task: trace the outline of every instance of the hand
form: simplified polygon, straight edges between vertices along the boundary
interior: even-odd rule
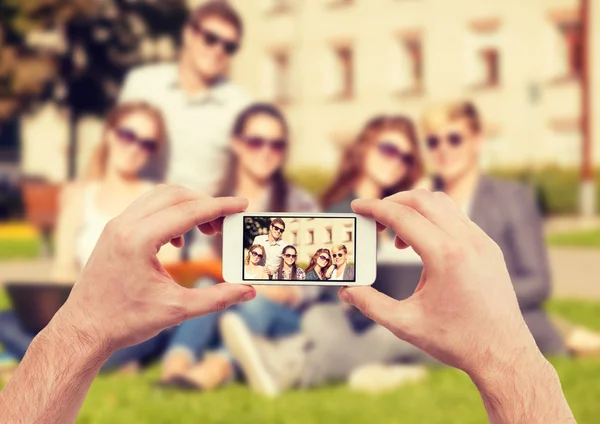
[[[356,200],[352,206],[357,213],[375,219],[383,226],[392,228],[397,236],[395,241],[397,248],[412,246],[423,260],[424,268],[421,279],[413,295],[404,301],[397,301],[371,288],[347,288],[340,291],[341,298],[359,309],[366,315],[390,330],[398,337],[418,347],[444,363],[462,369],[472,376],[493,371],[500,372],[518,358],[540,362],[541,355],[522,317],[506,266],[500,248],[456,206],[445,194],[418,191],[400,193],[383,200]]]
[[[75,328],[81,339],[93,344],[108,354],[118,349],[145,341],[163,330],[191,318],[224,309],[235,303],[252,299],[256,295],[253,287],[223,284],[201,289],[186,289],[175,283],[161,265],[156,256],[161,247],[170,242],[178,247],[182,246],[184,233],[197,225],[203,233],[210,235],[221,230],[223,216],[243,211],[247,205],[247,200],[236,198],[215,198],[178,186],[161,186],[140,198],[126,209],[122,214],[108,223],[70,296],[53,321],[53,326],[62,328]]]
[[[273,275],[273,271],[274,272],[272,268],[267,266],[265,266],[265,273],[269,276]]]
[[[327,269],[325,273],[325,277],[328,279],[330,279],[335,269],[335,265],[331,264],[333,265],[330,265],[328,269]]]

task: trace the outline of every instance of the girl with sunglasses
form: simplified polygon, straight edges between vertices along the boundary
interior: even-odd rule
[[[261,245],[252,245],[249,249],[245,259],[244,278],[246,279],[257,280],[268,279],[265,269],[265,265],[266,255],[264,247]]]
[[[51,280],[69,285],[74,284],[89,258],[106,224],[139,197],[151,189],[154,184],[141,178],[140,174],[145,165],[167,144],[162,114],[154,107],[142,102],[132,102],[118,105],[107,116],[102,133],[102,137],[92,157],[84,179],[67,184],[62,190],[55,242],[55,255],[51,273]],[[14,314],[8,312],[0,315],[0,342],[10,354],[18,359],[22,358],[30,342],[35,335],[25,332]],[[106,363],[104,370],[119,368],[127,364],[132,366],[128,369],[137,368],[140,346],[133,346],[115,353]],[[178,251],[166,246],[161,252],[161,262],[177,261]],[[153,342],[149,341],[145,346],[151,347]]]
[[[317,250],[311,259],[309,265],[305,271],[306,276],[305,280],[312,281],[327,280],[326,272],[332,263],[330,249],[322,248]]]
[[[276,273],[277,280],[305,280],[305,271],[301,268],[296,265],[297,251],[295,247],[290,244],[283,249],[282,256],[283,259]]]
[[[259,103],[250,106],[239,114],[233,126],[228,160],[221,186],[217,192],[217,196],[240,196],[249,199],[248,212],[318,212],[318,205],[311,196],[288,181],[283,172],[289,149],[289,134],[287,122],[282,114],[275,106]],[[177,328],[164,358],[161,385],[172,387],[193,388],[200,390],[214,389],[228,382],[233,376],[234,369],[231,357],[222,346],[218,327],[220,314],[213,314],[185,322]],[[256,333],[269,337],[277,337],[293,333],[298,331],[301,311],[321,294],[318,289],[280,286],[258,286],[256,299],[236,309],[245,321]],[[199,285],[216,284],[213,280],[202,280]],[[296,266],[296,279],[305,274]],[[218,241],[215,251],[220,253],[221,247]]]

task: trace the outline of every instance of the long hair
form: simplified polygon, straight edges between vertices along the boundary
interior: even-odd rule
[[[92,155],[86,175],[86,180],[99,180],[105,177],[109,152],[109,148],[107,136],[109,131],[117,128],[123,119],[133,113],[145,113],[153,120],[157,128],[157,140],[159,144],[159,149],[163,147],[167,143],[166,129],[162,113],[155,107],[145,102],[126,102],[116,106],[109,112],[105,121],[102,133],[102,139]]]
[[[277,271],[277,280],[283,280],[284,259],[282,257],[282,260]],[[298,268],[295,261],[291,268],[292,268],[291,277],[290,275],[290,280],[296,280],[297,278],[297,270]],[[284,248],[282,252],[283,257],[288,249],[293,249],[295,255],[296,254],[297,256],[297,251],[295,247],[291,245],[289,245]]]
[[[375,143],[382,132],[391,131],[396,131],[406,137],[411,145],[415,159],[414,165],[409,168],[406,176],[393,186],[384,190],[382,198],[412,188],[423,175],[423,163],[419,147],[415,126],[409,118],[397,115],[391,116],[380,115],[370,120],[362,130],[354,142],[349,145],[344,151],[338,173],[332,184],[322,197],[322,203],[325,209],[345,198],[352,193],[364,172],[364,167],[367,150]]]
[[[329,249],[323,248],[319,249],[318,249],[311,259],[309,265],[305,271],[307,273],[311,271],[316,268],[317,264],[317,261],[319,257],[322,253],[327,253],[328,258],[328,262],[325,268],[327,268],[332,262],[332,257],[330,252]],[[317,271],[320,275],[322,278],[324,275],[324,270],[322,267],[320,271],[321,272]]]
[[[232,131],[232,137],[235,138],[243,136],[246,130],[247,123],[254,117],[258,115],[266,115],[276,120],[281,124],[286,142],[288,141],[289,131],[285,118],[278,108],[272,105],[265,103],[257,103],[248,107],[239,114],[236,119]],[[289,187],[284,175],[283,166],[271,176],[272,189],[270,198],[268,204],[268,211],[275,212],[285,212],[288,208],[288,199]],[[230,148],[222,180],[219,188],[217,191],[217,197],[234,195],[239,173],[238,172],[238,159]]]
[[[250,264],[250,257],[253,251],[260,249],[262,254],[262,257],[259,263],[260,266],[264,266],[266,259],[266,253],[264,247],[261,245],[255,244],[250,247],[246,256],[245,262],[245,266]]]

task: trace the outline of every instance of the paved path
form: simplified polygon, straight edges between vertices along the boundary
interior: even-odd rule
[[[554,283],[553,296],[563,298],[583,298],[600,299],[600,249],[560,248],[554,247],[549,250]],[[29,281],[47,280],[52,262],[48,259],[33,260],[11,261],[0,262],[0,285],[7,281],[22,280]]]

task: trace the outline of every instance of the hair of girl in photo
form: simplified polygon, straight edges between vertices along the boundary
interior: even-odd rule
[[[282,126],[285,139],[288,143],[289,131],[287,122],[284,116],[278,108],[270,104],[264,103],[256,103],[243,110],[237,117],[234,123],[231,136],[234,137],[239,137],[243,136],[246,130],[247,123],[254,117],[260,115],[266,115],[278,121]],[[275,212],[285,212],[287,209],[289,186],[283,172],[283,166],[271,176],[272,187],[271,194],[268,205],[268,211]],[[234,195],[238,176],[238,161],[234,153],[230,150],[228,156],[222,181],[217,193],[217,197]]]
[[[328,263],[325,268],[327,268],[331,263],[332,262],[331,257],[332,257],[330,252],[329,249],[323,248],[319,249],[318,249],[311,259],[309,265],[305,271],[307,273],[311,271],[316,268],[317,264],[317,261],[320,255],[326,252],[329,259],[328,258]],[[316,271],[321,275],[319,276],[324,277],[325,271],[326,270],[322,268],[320,271]]]
[[[284,264],[285,262],[283,257],[280,264],[280,265],[277,271],[277,280],[283,280],[283,274]],[[297,266],[295,261],[291,268],[291,275],[290,280],[296,280],[297,278],[297,271],[298,267]],[[284,257],[288,250],[293,250],[295,255],[297,255],[297,251],[295,247],[291,245],[289,245],[284,248],[282,252],[282,257],[283,255]]]
[[[411,189],[423,176],[424,168],[417,135],[415,127],[411,119],[403,116],[395,115],[391,116],[379,115],[370,120],[364,127],[354,142],[347,146],[343,154],[338,172],[331,185],[322,196],[322,204],[325,209],[347,197],[354,191],[358,182],[363,175],[365,160],[367,156],[367,150],[375,144],[380,134],[384,132],[395,131],[405,136],[411,144],[416,163],[408,170],[408,174],[395,185],[384,190],[381,198],[403,191]]]
[[[102,138],[91,157],[86,175],[86,179],[90,181],[100,180],[105,176],[109,152],[109,147],[107,137],[110,130],[116,129],[124,118],[134,113],[145,113],[155,122],[158,132],[156,139],[159,144],[159,149],[161,149],[167,144],[167,134],[166,127],[163,116],[160,110],[146,102],[125,102],[116,106],[109,111],[104,124],[102,132]]]
[[[253,251],[257,250],[261,250],[262,257],[259,263],[260,266],[264,266],[266,259],[266,253],[264,247],[261,245],[257,244],[253,245],[249,248],[248,253],[245,260],[245,265],[249,265],[250,263],[250,258]]]

